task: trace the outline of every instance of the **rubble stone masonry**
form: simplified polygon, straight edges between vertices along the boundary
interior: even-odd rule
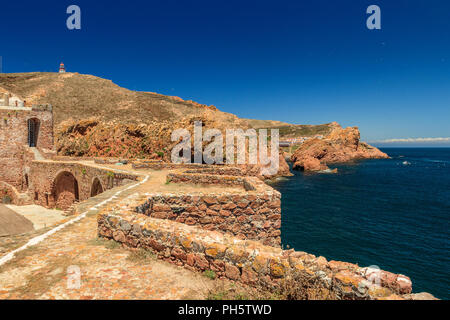
[[[263,285],[267,288],[277,289],[283,281],[296,274],[300,274],[317,279],[319,288],[303,288],[304,290],[319,289],[321,294],[333,296],[340,299],[396,299],[410,293],[412,288],[410,279],[406,276],[367,268],[362,268],[354,264],[335,261],[328,261],[323,257],[319,257],[309,254],[292,250],[283,250],[277,247],[265,245],[258,241],[242,240],[223,232],[212,231],[169,220],[151,218],[143,214],[134,212],[128,203],[128,198],[127,201],[102,211],[98,216],[98,232],[99,236],[113,239],[131,248],[140,248],[151,250],[157,254],[159,258],[194,271],[213,270],[218,277],[241,282],[248,285],[257,287]]]
[[[37,144],[36,146],[38,150],[53,150],[53,118],[50,106],[33,106],[32,108],[18,107],[20,108],[10,107],[0,107],[0,180],[9,184],[22,191],[27,189],[25,173],[29,170],[29,161],[34,159],[34,155],[29,155],[28,144],[28,120],[34,119],[39,123],[38,128]]]
[[[207,230],[216,230],[233,235],[240,239],[247,239],[258,240],[267,245],[277,246],[281,245],[280,231],[281,221],[280,198],[278,192],[270,194],[259,193],[249,194],[209,194],[204,196],[194,195],[183,195],[151,194],[144,203],[136,207],[136,211],[155,218],[172,220],[189,225],[195,225]]]
[[[223,193],[208,193],[204,195],[194,194],[150,194],[146,201],[136,207],[136,211],[155,218],[168,219],[191,225],[195,225],[208,230],[216,230],[233,235],[240,239],[258,240],[267,245],[281,246],[281,194],[277,191],[255,177],[233,176],[224,174],[242,174],[238,168],[219,168],[188,170],[181,173],[168,173],[167,178],[168,183],[182,183],[206,185],[210,184],[217,185],[238,186],[242,188],[242,192],[227,192],[226,186]]]
[[[113,169],[99,168],[95,166],[91,166],[76,162],[62,161],[57,162],[53,161],[33,161],[30,176],[30,192],[34,198],[34,203],[50,208],[56,208],[65,209],[76,200],[80,201],[85,200],[94,195],[92,190],[105,190],[137,180],[138,175],[126,174],[114,171]]]

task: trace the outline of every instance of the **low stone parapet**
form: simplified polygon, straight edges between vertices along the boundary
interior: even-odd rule
[[[204,165],[200,164],[179,164],[162,162],[161,160],[140,160],[138,161],[133,161],[132,166],[132,168],[137,170],[140,169],[164,170],[181,169],[195,169],[204,167]]]
[[[354,264],[329,260],[302,252],[267,246],[257,241],[242,240],[228,234],[204,229],[168,220],[155,219],[139,213],[134,213],[126,206],[104,209],[98,216],[98,236],[113,239],[128,247],[152,250],[162,259],[191,270],[199,271],[212,270],[220,278],[225,278],[252,286],[275,291],[282,286],[299,286],[298,290],[314,291],[317,297],[344,299],[402,299],[402,295],[411,293],[411,280],[406,276],[368,268],[362,268]]]
[[[169,173],[167,176],[167,182],[179,183],[202,184],[227,185],[236,185],[243,186],[244,181],[244,177],[224,175],[200,174],[196,173],[196,174],[189,173]]]
[[[204,168],[200,169],[186,170],[185,173],[188,174],[206,174],[222,176],[224,175],[229,176],[245,176],[240,168],[234,167],[211,166],[211,167]]]
[[[234,166],[228,165],[212,165],[192,163],[172,163],[164,162],[161,160],[150,159],[146,160],[136,160],[132,161],[132,169],[142,169],[163,170],[184,169],[191,170],[195,170],[196,173],[207,173],[221,175],[242,175],[242,171],[238,168]]]

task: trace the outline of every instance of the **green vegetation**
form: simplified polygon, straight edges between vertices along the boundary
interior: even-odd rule
[[[205,270],[203,273],[204,276],[210,279],[214,280],[216,277],[216,273],[212,270]]]
[[[339,298],[334,292],[332,288],[324,286],[323,280],[317,275],[301,271],[289,271],[286,275],[280,282],[276,289],[266,283],[260,279],[255,287],[251,287],[236,283],[231,283],[222,281],[217,283],[208,293],[207,299],[210,300],[335,300]]]
[[[88,243],[93,246],[103,246],[107,248],[108,249],[116,249],[121,247],[121,243],[118,242],[112,239],[109,239],[97,237],[89,241]]]
[[[141,248],[137,250],[134,250],[128,255],[127,260],[132,262],[139,263],[148,263],[152,261],[156,260],[156,255],[152,252]]]
[[[9,195],[5,195],[4,197],[3,195],[2,202],[4,204],[11,204],[12,202],[12,200],[10,196]]]

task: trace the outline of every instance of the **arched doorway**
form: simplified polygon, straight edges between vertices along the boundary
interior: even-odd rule
[[[103,192],[104,191],[102,186],[100,180],[96,177],[93,182],[91,188],[91,197],[93,197]]]
[[[54,181],[53,188],[53,194],[55,205],[55,207],[64,210],[70,207],[74,202],[79,200],[78,182],[77,181],[73,174],[67,171],[63,171],[57,175]]]
[[[39,120],[35,118],[32,118],[27,121],[28,127],[28,146],[31,147],[36,147],[37,145],[37,143],[39,132],[40,121]]]

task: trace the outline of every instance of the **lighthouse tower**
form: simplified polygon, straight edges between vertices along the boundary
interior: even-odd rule
[[[66,72],[65,67],[63,63],[60,63],[59,72],[60,73],[65,73]]]

